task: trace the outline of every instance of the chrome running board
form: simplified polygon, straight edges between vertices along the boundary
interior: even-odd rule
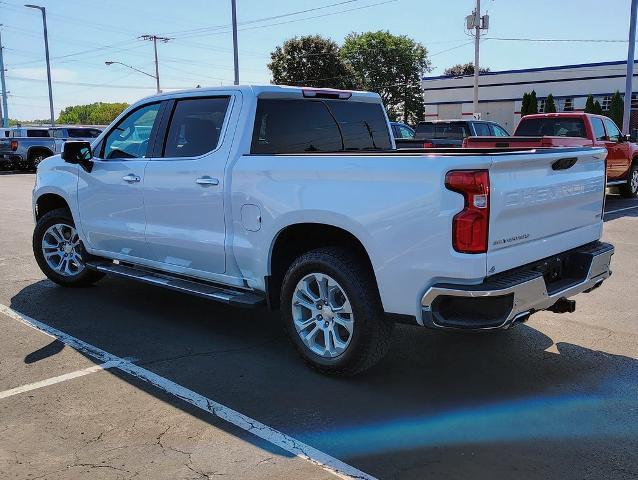
[[[129,264],[115,263],[105,260],[87,262],[86,267],[99,272],[132,279],[146,283],[220,302],[235,306],[252,308],[265,304],[265,298],[263,294],[254,291],[237,289],[231,287],[183,277]]]

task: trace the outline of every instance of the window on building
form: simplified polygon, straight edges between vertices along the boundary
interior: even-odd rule
[[[632,93],[631,100],[631,108],[634,109],[638,109],[638,94],[636,93]]]
[[[601,105],[603,111],[608,111],[610,107],[611,100],[611,96],[604,96],[602,100]]]
[[[573,98],[565,98],[563,102],[563,106],[562,111],[566,111],[565,112],[574,110],[573,102]]]

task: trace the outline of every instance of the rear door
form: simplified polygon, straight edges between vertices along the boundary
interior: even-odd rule
[[[153,260],[162,264],[169,270],[202,277],[225,272],[224,174],[233,138],[233,134],[225,134],[228,125],[235,125],[237,121],[229,122],[230,112],[238,113],[241,104],[239,92],[221,92],[213,96],[178,98],[167,106],[166,123],[162,128],[162,134],[156,145],[155,152],[146,169],[144,188],[144,200],[146,216],[146,237]]]
[[[605,185],[605,150],[600,148],[574,149],[561,148],[542,151],[501,154],[495,154],[490,169],[490,216],[487,264],[488,274],[496,273],[568,250],[599,239],[602,231],[602,214]]]
[[[130,112],[110,130],[101,141],[101,145],[94,154],[94,164],[91,173],[79,167],[78,202],[82,228],[89,248],[100,251],[113,258],[131,257],[148,260],[149,254],[145,238],[146,223],[143,198],[144,171],[148,160],[149,145],[154,134],[161,105],[157,102],[144,105]]]

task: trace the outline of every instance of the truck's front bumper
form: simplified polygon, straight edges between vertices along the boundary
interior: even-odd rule
[[[610,261],[615,249],[611,244],[595,242],[485,279],[483,283],[476,285],[436,284],[429,288],[421,299],[422,313],[419,323],[424,326],[441,329],[470,330],[484,330],[508,328],[514,323],[525,320],[536,311],[548,309],[561,300],[583,292],[588,292],[601,285],[611,274]]]

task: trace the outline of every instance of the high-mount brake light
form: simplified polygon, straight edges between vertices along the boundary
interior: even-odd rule
[[[453,217],[452,240],[454,249],[459,252],[473,254],[486,253],[488,248],[489,218],[490,191],[489,184],[489,172],[485,170],[459,170],[447,172],[445,182],[446,188],[463,195],[465,204],[463,210]]]
[[[311,98],[341,99],[345,100],[350,98],[352,96],[352,92],[339,90],[328,89],[324,89],[304,88],[302,91],[304,97]]]

